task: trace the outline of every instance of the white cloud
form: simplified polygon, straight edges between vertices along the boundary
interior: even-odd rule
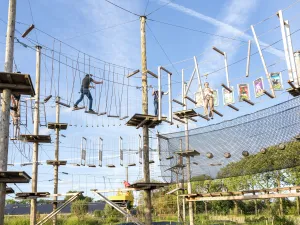
[[[222,21],[205,15],[194,10],[175,3],[168,4],[168,6],[176,10],[206,22],[217,27],[218,29],[215,34],[231,37],[238,37],[245,40],[254,40],[252,36],[244,33],[242,29],[236,28],[242,26],[248,21],[248,17],[251,15],[251,11],[256,7],[257,0],[249,1],[245,1],[233,0],[224,11],[225,16],[222,19]],[[284,57],[283,52],[276,49],[270,46],[266,51],[279,57]],[[212,43],[218,44],[221,40],[218,38],[212,38],[215,39]],[[236,46],[236,42],[231,42],[230,47],[234,50],[234,46]],[[162,4],[166,4],[168,0],[158,0]],[[267,46],[269,44],[261,42],[260,44],[263,46]]]

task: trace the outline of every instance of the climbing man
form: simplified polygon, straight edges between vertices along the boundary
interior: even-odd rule
[[[208,82],[205,82],[204,85],[204,91],[203,89],[204,95],[204,112],[205,116],[207,116],[211,117],[212,120],[213,118],[214,102],[213,89],[210,88]],[[208,107],[210,108],[209,113],[208,112]]]
[[[154,89],[152,86],[152,94],[154,97],[154,112],[155,116],[158,116],[158,105],[159,91]],[[165,92],[161,91],[161,99],[163,95],[168,95],[169,92]]]
[[[130,183],[128,181],[124,180],[123,183],[125,187],[126,188],[130,186]]]
[[[86,74],[86,75],[82,81],[82,83],[80,91],[81,95],[79,99],[77,101],[74,106],[74,110],[78,109],[78,105],[83,99],[85,94],[88,97],[89,101],[89,113],[95,113],[95,112],[92,108],[93,99],[91,94],[89,90],[89,88],[94,88],[94,86],[90,86],[90,83],[93,82],[95,84],[103,84],[103,81],[96,81],[91,78],[92,74]]]

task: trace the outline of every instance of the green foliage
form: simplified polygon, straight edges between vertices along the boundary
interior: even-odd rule
[[[215,212],[225,214],[229,214],[229,211],[234,208],[234,202],[232,201],[215,201],[211,202],[211,209]]]
[[[112,208],[112,207],[107,204],[106,204],[104,209],[103,212],[103,217],[105,218],[105,222],[108,223],[116,223],[122,221],[123,217],[123,215],[116,210]]]
[[[80,219],[81,219],[87,214],[88,210],[88,202],[85,200],[77,200],[73,202],[71,206],[71,212],[72,214],[77,216],[79,220]]]
[[[252,174],[263,173],[271,171],[278,170],[300,166],[300,142],[291,142],[286,144],[286,146],[284,150],[279,149],[277,146],[272,146],[268,148],[265,154],[261,153],[257,153],[257,154],[246,157],[239,161],[230,163],[225,167],[220,170],[217,176],[219,178],[242,176]]]

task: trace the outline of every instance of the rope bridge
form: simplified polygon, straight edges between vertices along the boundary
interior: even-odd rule
[[[194,129],[189,131],[189,146],[187,149],[184,131],[180,132],[165,134],[159,138],[159,155],[161,162],[161,169],[162,175],[165,181],[174,183],[182,180],[187,180],[185,176],[186,172],[175,168],[184,168],[186,162],[186,158],[181,159],[177,153],[181,151],[191,150],[195,150],[201,154],[191,158],[191,172],[192,180],[202,179],[214,179],[254,174],[300,166],[300,141],[298,143],[300,131],[300,98],[298,97],[268,108],[246,115],[231,120],[208,126]]]

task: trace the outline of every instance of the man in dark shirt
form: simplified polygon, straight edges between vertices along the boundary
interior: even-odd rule
[[[89,90],[89,88],[95,88],[92,86],[90,86],[91,81],[92,82],[96,84],[101,84],[104,82],[102,81],[96,81],[91,78],[92,75],[90,74],[86,74],[86,75],[82,81],[82,83],[80,91],[81,95],[79,99],[77,101],[74,106],[74,109],[76,109],[78,108],[78,104],[83,100],[85,94],[88,97],[89,101],[89,112],[94,112],[94,110],[92,108],[93,99],[91,94]]]
[[[159,92],[158,90],[154,90],[154,89],[153,87],[152,94],[154,97],[154,112],[155,116],[158,116],[158,104]],[[166,92],[161,91],[161,99],[163,95],[167,95],[168,93],[169,92],[164,93]]]

